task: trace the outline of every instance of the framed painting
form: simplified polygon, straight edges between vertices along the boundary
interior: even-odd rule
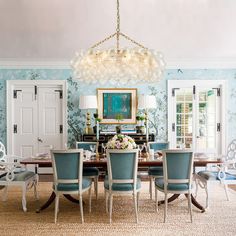
[[[101,123],[104,124],[132,124],[136,123],[137,101],[137,89],[133,88],[99,88],[97,89],[98,103],[98,117],[102,119]]]

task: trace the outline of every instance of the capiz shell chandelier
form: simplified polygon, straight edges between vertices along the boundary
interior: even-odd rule
[[[152,50],[150,50],[120,31],[120,23],[119,0],[117,0],[117,25],[116,32],[95,44],[89,49],[86,51],[82,51],[76,54],[75,58],[71,62],[74,73],[74,77],[82,82],[90,83],[99,83],[104,84],[108,82],[112,84],[129,84],[157,82],[162,78],[165,67],[165,62],[162,53]],[[98,48],[104,43],[112,38],[116,38],[116,48],[104,49]],[[136,46],[133,48],[120,48],[120,38],[122,37]]]

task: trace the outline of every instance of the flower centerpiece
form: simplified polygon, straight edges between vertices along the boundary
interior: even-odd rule
[[[134,139],[129,136],[121,134],[118,134],[113,137],[113,138],[108,141],[107,146],[108,149],[134,149],[136,148],[136,144],[134,140]]]

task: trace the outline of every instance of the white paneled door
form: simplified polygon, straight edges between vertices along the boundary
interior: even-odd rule
[[[66,113],[66,96],[65,98],[66,90],[65,91],[66,85],[64,81],[8,81],[8,105],[7,109],[8,113],[8,152],[12,154],[19,155],[25,157],[29,157],[38,153],[47,153],[51,147],[58,149],[64,148],[64,144],[67,140]]]

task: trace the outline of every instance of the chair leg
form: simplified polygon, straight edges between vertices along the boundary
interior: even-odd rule
[[[57,223],[57,219],[59,208],[59,196],[60,198],[59,194],[56,194],[55,205],[55,215],[54,222]]]
[[[136,223],[138,223],[138,217],[137,204],[137,197],[136,193],[133,193],[133,198],[135,211],[135,215]]]
[[[94,178],[94,187],[96,198],[97,201],[98,197],[98,176]]]
[[[188,208],[190,215],[190,220],[192,224],[192,208],[191,197],[191,193],[189,193],[188,196]]]
[[[206,183],[205,182],[205,186],[206,198],[206,208],[210,207],[209,206],[209,194],[208,185],[210,184]]]
[[[83,210],[83,206],[82,193],[80,195],[80,206],[81,218],[81,222],[83,225],[84,221]]]
[[[109,211],[110,215],[109,213],[110,219],[109,217],[109,222],[112,223],[112,211],[113,199],[113,195],[111,194],[109,194]]]
[[[26,212],[27,211],[26,202],[26,191],[27,187],[25,183],[22,185],[22,203],[23,211]]]
[[[155,207],[157,213],[158,211],[158,191],[156,187],[155,189]]]
[[[196,176],[194,177],[195,187],[195,198],[197,198],[198,188],[198,181]]]
[[[137,192],[137,211],[139,211],[139,202],[140,196],[140,192]]]
[[[5,186],[3,191],[2,200],[3,201],[7,201],[8,190],[8,186]]]
[[[149,188],[150,198],[152,201],[152,189],[153,177],[151,176],[149,176]]]
[[[167,193],[165,193],[165,204],[164,217],[164,224],[166,222],[167,212],[167,208],[168,202]]]
[[[228,188],[228,185],[226,184],[224,184],[224,188],[227,200],[227,201],[231,200],[229,198]]]
[[[108,213],[108,201],[109,197],[108,199],[109,196],[107,192],[108,191],[105,191],[105,195],[106,207],[106,213]]]
[[[89,213],[91,213],[91,194],[92,196],[91,191],[91,186],[89,189]]]
[[[34,181],[34,195],[36,200],[39,200],[39,195],[37,189],[38,182],[36,178]]]

